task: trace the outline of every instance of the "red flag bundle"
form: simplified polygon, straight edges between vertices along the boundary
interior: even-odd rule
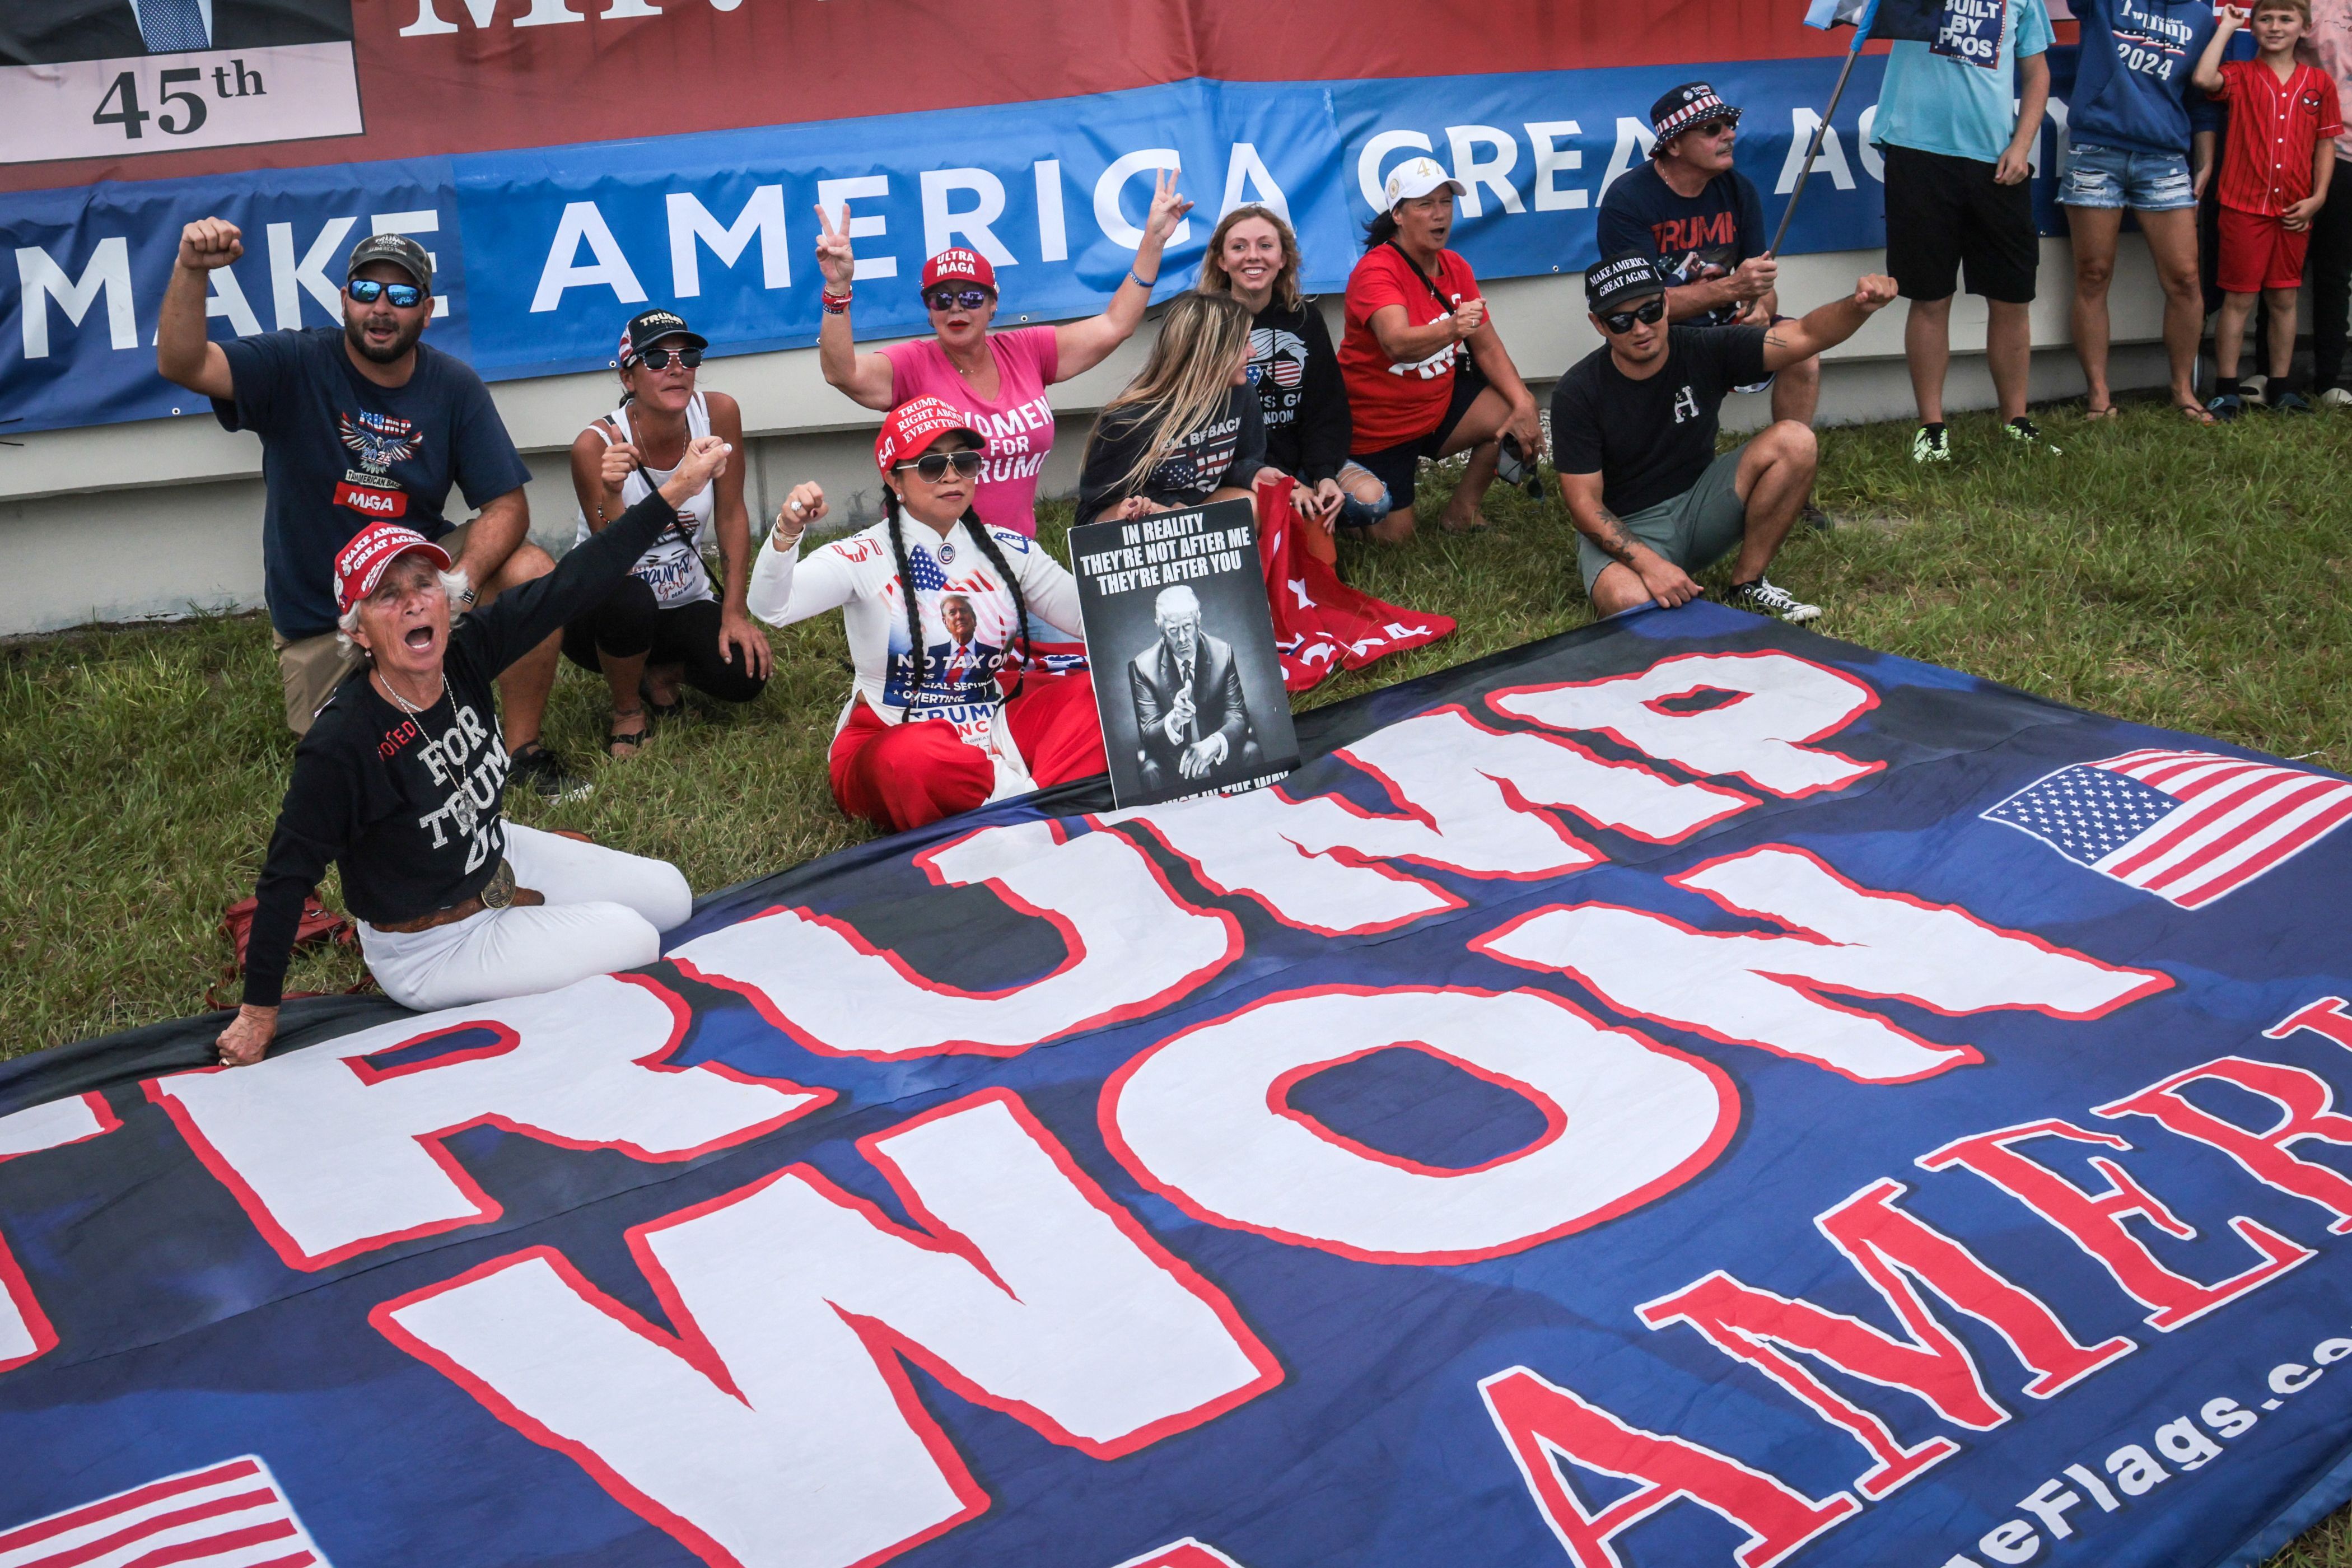
[[[1341,582],[1333,566],[1309,552],[1289,499],[1296,481],[1286,479],[1260,485],[1256,491],[1260,552],[1286,690],[1307,691],[1339,669],[1357,669],[1390,654],[1439,640],[1454,632],[1456,622],[1449,616],[1407,610],[1374,598]]]

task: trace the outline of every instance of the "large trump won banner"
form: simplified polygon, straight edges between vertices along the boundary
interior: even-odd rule
[[[412,233],[436,257],[436,342],[496,380],[609,366],[623,323],[651,300],[681,309],[721,354],[813,343],[819,321],[815,206],[847,207],[858,258],[856,325],[866,339],[929,330],[913,286],[925,258],[955,244],[987,253],[1003,279],[1002,325],[1093,314],[1127,274],[1158,170],[1174,167],[1198,208],[1169,249],[1162,296],[1192,282],[1214,217],[1242,202],[1265,202],[1297,226],[1311,290],[1341,287],[1397,162],[1435,155],[1466,184],[1454,245],[1485,278],[1573,274],[1593,262],[1599,196],[1650,150],[1650,105],[1670,87],[1703,77],[1744,110],[1738,161],[1775,205],[1791,190],[1838,68],[1840,42],[1805,26],[1800,0],[1497,6],[1473,18],[1432,0],[1366,0],[1346,13],[1229,0],[1002,0],[982,8],[866,0],[45,0],[0,7],[0,121],[10,128],[0,192],[0,423],[26,431],[205,412],[154,374],[155,320],[184,223],[216,215],[241,226],[247,254],[209,280],[215,336],[337,322],[344,258],[371,231]],[[1883,158],[1870,142],[1881,60],[1865,59],[1838,113],[1787,247],[1808,252],[1881,243]],[[2055,174],[2055,129],[2040,166]]]
[[[0,1563],[948,1565],[1182,1568],[1485,1563],[1583,1568],[1980,1568],[2032,1562],[2168,1568],[2257,1563],[2352,1488],[2352,972],[2346,952],[2352,779],[2106,719],[1701,604],[1604,625],[1303,717],[1310,762],[1273,790],[1118,813],[1078,794],[1003,805],[710,899],[648,969],[428,1017],[322,1002],[263,1066],[200,1068],[215,1018],[29,1058],[1,1076]]]

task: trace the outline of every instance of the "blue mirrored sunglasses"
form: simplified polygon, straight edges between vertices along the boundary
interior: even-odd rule
[[[347,282],[346,289],[352,299],[361,304],[373,304],[380,297],[387,298],[393,306],[399,309],[408,309],[416,307],[425,298],[425,290],[417,285],[407,283],[387,283],[374,279],[352,279]]]

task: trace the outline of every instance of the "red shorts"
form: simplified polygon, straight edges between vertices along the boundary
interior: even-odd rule
[[[2300,288],[2310,231],[2287,231],[2281,218],[2223,206],[2219,209],[2217,285],[2222,292],[2249,295],[2267,289],[2291,289]]]
[[[950,722],[929,721],[890,724],[860,700],[835,741],[828,761],[833,795],[843,812],[896,833],[974,809],[986,801],[994,783],[993,766],[985,752],[962,741]],[[1088,673],[1029,675],[1017,696],[999,711],[1037,784],[1046,786],[1104,773],[1108,766]]]

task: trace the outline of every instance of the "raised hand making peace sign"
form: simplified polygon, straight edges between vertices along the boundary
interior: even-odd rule
[[[855,271],[855,261],[849,232],[850,225],[849,204],[843,202],[838,228],[821,203],[815,207],[822,230],[816,245],[817,262],[828,292],[837,297],[850,293]]]
[[[819,334],[820,367],[827,382],[866,407],[884,412],[925,395],[942,398],[971,418],[974,429],[997,431],[974,504],[984,521],[1034,534],[1034,496],[1055,432],[1045,387],[1093,368],[1129,338],[1139,324],[1160,275],[1164,247],[1181,227],[1193,204],[1178,190],[1179,170],[1156,169],[1151,200],[1141,230],[1120,229],[1119,240],[1135,243],[1134,261],[1099,315],[1074,321],[995,331],[1000,304],[997,268],[1027,260],[1032,268],[1016,280],[1045,269],[1043,257],[1013,254],[1024,237],[1009,227],[1001,236],[979,227],[917,265],[906,255],[868,258],[903,279],[915,273],[919,307],[890,311],[900,330],[928,317],[931,338],[893,344],[887,352],[858,352],[851,320],[851,300],[859,264],[851,242],[851,208],[819,205],[815,260],[824,288]]]

